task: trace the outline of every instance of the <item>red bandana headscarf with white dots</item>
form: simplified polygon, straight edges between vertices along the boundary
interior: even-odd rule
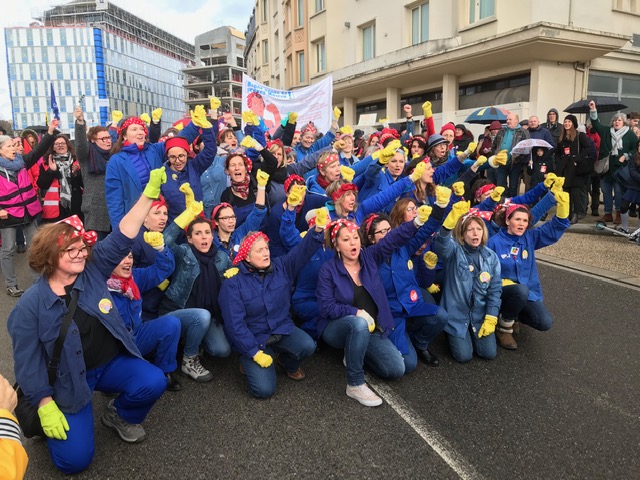
[[[81,220],[76,214],[72,216],[64,219],[55,223],[65,223],[73,227],[76,230],[71,234],[71,238],[82,237],[87,246],[92,246],[96,243],[97,239],[97,233],[94,231],[85,231],[84,226]],[[61,236],[58,240],[59,245],[62,242],[63,238]]]
[[[244,239],[240,245],[239,250],[232,262],[233,265],[236,265],[247,258],[249,252],[251,248],[256,241],[261,238],[268,242],[270,241],[267,235],[263,233],[258,231],[250,235]]]

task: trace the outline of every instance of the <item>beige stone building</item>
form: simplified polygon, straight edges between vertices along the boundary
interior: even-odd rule
[[[536,113],[543,121],[549,108],[556,107],[560,112],[573,101],[593,95],[618,98],[632,110],[640,111],[640,0],[420,0],[416,1],[358,0],[258,0],[248,29],[246,54],[248,74],[272,87],[289,89],[314,83],[331,73],[334,83],[334,103],[343,108],[345,124],[362,124],[362,114],[376,114],[377,119],[388,117],[393,121],[402,118],[402,104],[409,103],[414,107],[415,120],[421,118],[420,105],[427,99],[433,103],[436,126],[448,121],[461,122],[475,109],[494,104],[517,113],[524,118]]]

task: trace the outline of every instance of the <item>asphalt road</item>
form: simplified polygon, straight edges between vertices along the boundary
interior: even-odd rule
[[[345,378],[341,352],[325,348],[303,364],[308,378],[296,383],[279,374],[277,395],[266,401],[250,397],[235,357],[209,364],[216,377],[210,384],[196,384],[183,377],[183,392],[164,394],[145,422],[148,439],[139,445],[126,444],[98,422],[107,401],[99,394],[94,395],[96,426],[96,457],[89,470],[72,478],[87,479],[348,478],[484,478],[488,479],[535,478],[640,478],[640,381],[639,334],[640,290],[550,266],[539,265],[546,301],[557,322],[551,331],[542,333],[523,327],[517,352],[501,350],[494,361],[475,360],[464,366],[453,362],[441,337],[432,348],[442,359],[437,369],[421,364],[417,371],[394,383],[369,378],[386,402],[379,408],[366,408],[345,396]],[[27,479],[64,479],[50,463],[45,442],[26,441],[30,460]],[[0,330],[0,372],[13,379],[10,341],[5,327]],[[15,301],[4,295],[0,296],[0,314],[5,320]],[[21,285],[27,285],[28,274],[24,255],[19,255]]]

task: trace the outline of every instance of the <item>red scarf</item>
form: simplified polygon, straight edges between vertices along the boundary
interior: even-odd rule
[[[248,197],[250,178],[248,172],[244,181],[240,182],[236,182],[232,181],[231,186],[232,191],[238,196],[246,200]]]
[[[318,174],[316,178],[317,182],[322,188],[326,190],[326,189],[330,184],[330,183],[322,174]]]
[[[141,295],[139,289],[132,276],[128,278],[121,277],[114,274],[107,280],[107,286],[108,290],[117,293],[119,293],[130,300],[141,300]]]

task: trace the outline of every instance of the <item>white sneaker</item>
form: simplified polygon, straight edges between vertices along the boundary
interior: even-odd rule
[[[196,354],[195,356],[183,356],[181,371],[186,375],[198,382],[210,382],[213,378],[213,374],[205,368],[204,368],[200,362],[199,358]]]
[[[375,394],[366,384],[355,386],[347,385],[346,390],[346,394],[347,396],[356,400],[364,406],[373,407],[381,405],[383,403],[382,399]]]

